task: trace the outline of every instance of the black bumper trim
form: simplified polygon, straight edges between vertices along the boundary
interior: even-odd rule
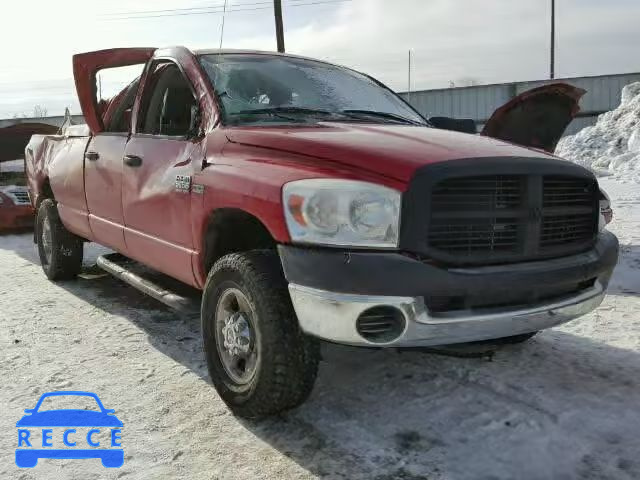
[[[399,253],[370,252],[307,248],[285,245],[279,245],[279,252],[287,281],[294,284],[334,292],[367,295],[383,295],[392,296],[487,295],[498,299],[506,291],[533,289],[539,287],[547,288],[597,278],[603,286],[607,286],[618,257],[618,239],[612,234],[605,231],[599,235],[594,248],[581,254],[541,261],[492,266],[461,268],[448,268],[424,262]]]

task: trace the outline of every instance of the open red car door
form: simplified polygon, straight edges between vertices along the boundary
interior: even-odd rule
[[[486,124],[480,135],[492,137],[528,147],[536,147],[552,153],[567,127],[580,110],[579,101],[587,91],[564,83],[552,83],[524,92],[496,110]]]
[[[103,120],[98,108],[97,97],[96,75],[98,71],[102,69],[128,66],[147,62],[154,54],[156,48],[118,48],[84,53],[73,56],[73,68],[76,87],[81,108],[86,122],[93,135],[104,130]]]

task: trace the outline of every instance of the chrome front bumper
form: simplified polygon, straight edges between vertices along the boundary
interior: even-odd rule
[[[334,342],[359,346],[392,347],[409,347],[442,345],[500,338],[532,332],[556,326],[586,314],[597,308],[604,299],[605,290],[599,281],[594,286],[575,295],[562,298],[553,302],[511,309],[487,310],[481,313],[469,312],[456,312],[448,314],[430,315],[422,297],[374,296],[335,293],[289,283],[290,295],[302,330],[308,334]],[[394,340],[384,343],[371,342],[361,336],[356,329],[357,318],[364,312],[375,306],[391,306],[401,311],[405,319],[404,330]]]

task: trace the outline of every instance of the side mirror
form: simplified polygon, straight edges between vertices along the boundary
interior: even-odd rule
[[[35,409],[25,409],[24,412],[28,414],[30,414],[34,413]]]

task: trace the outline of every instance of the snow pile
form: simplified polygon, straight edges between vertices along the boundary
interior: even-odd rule
[[[624,87],[620,106],[616,109],[601,115],[595,125],[584,129],[575,135],[566,137],[561,140],[556,150],[557,155],[591,169],[597,174],[601,176],[611,175],[625,181],[632,181],[640,183],[640,82],[635,82]]]

